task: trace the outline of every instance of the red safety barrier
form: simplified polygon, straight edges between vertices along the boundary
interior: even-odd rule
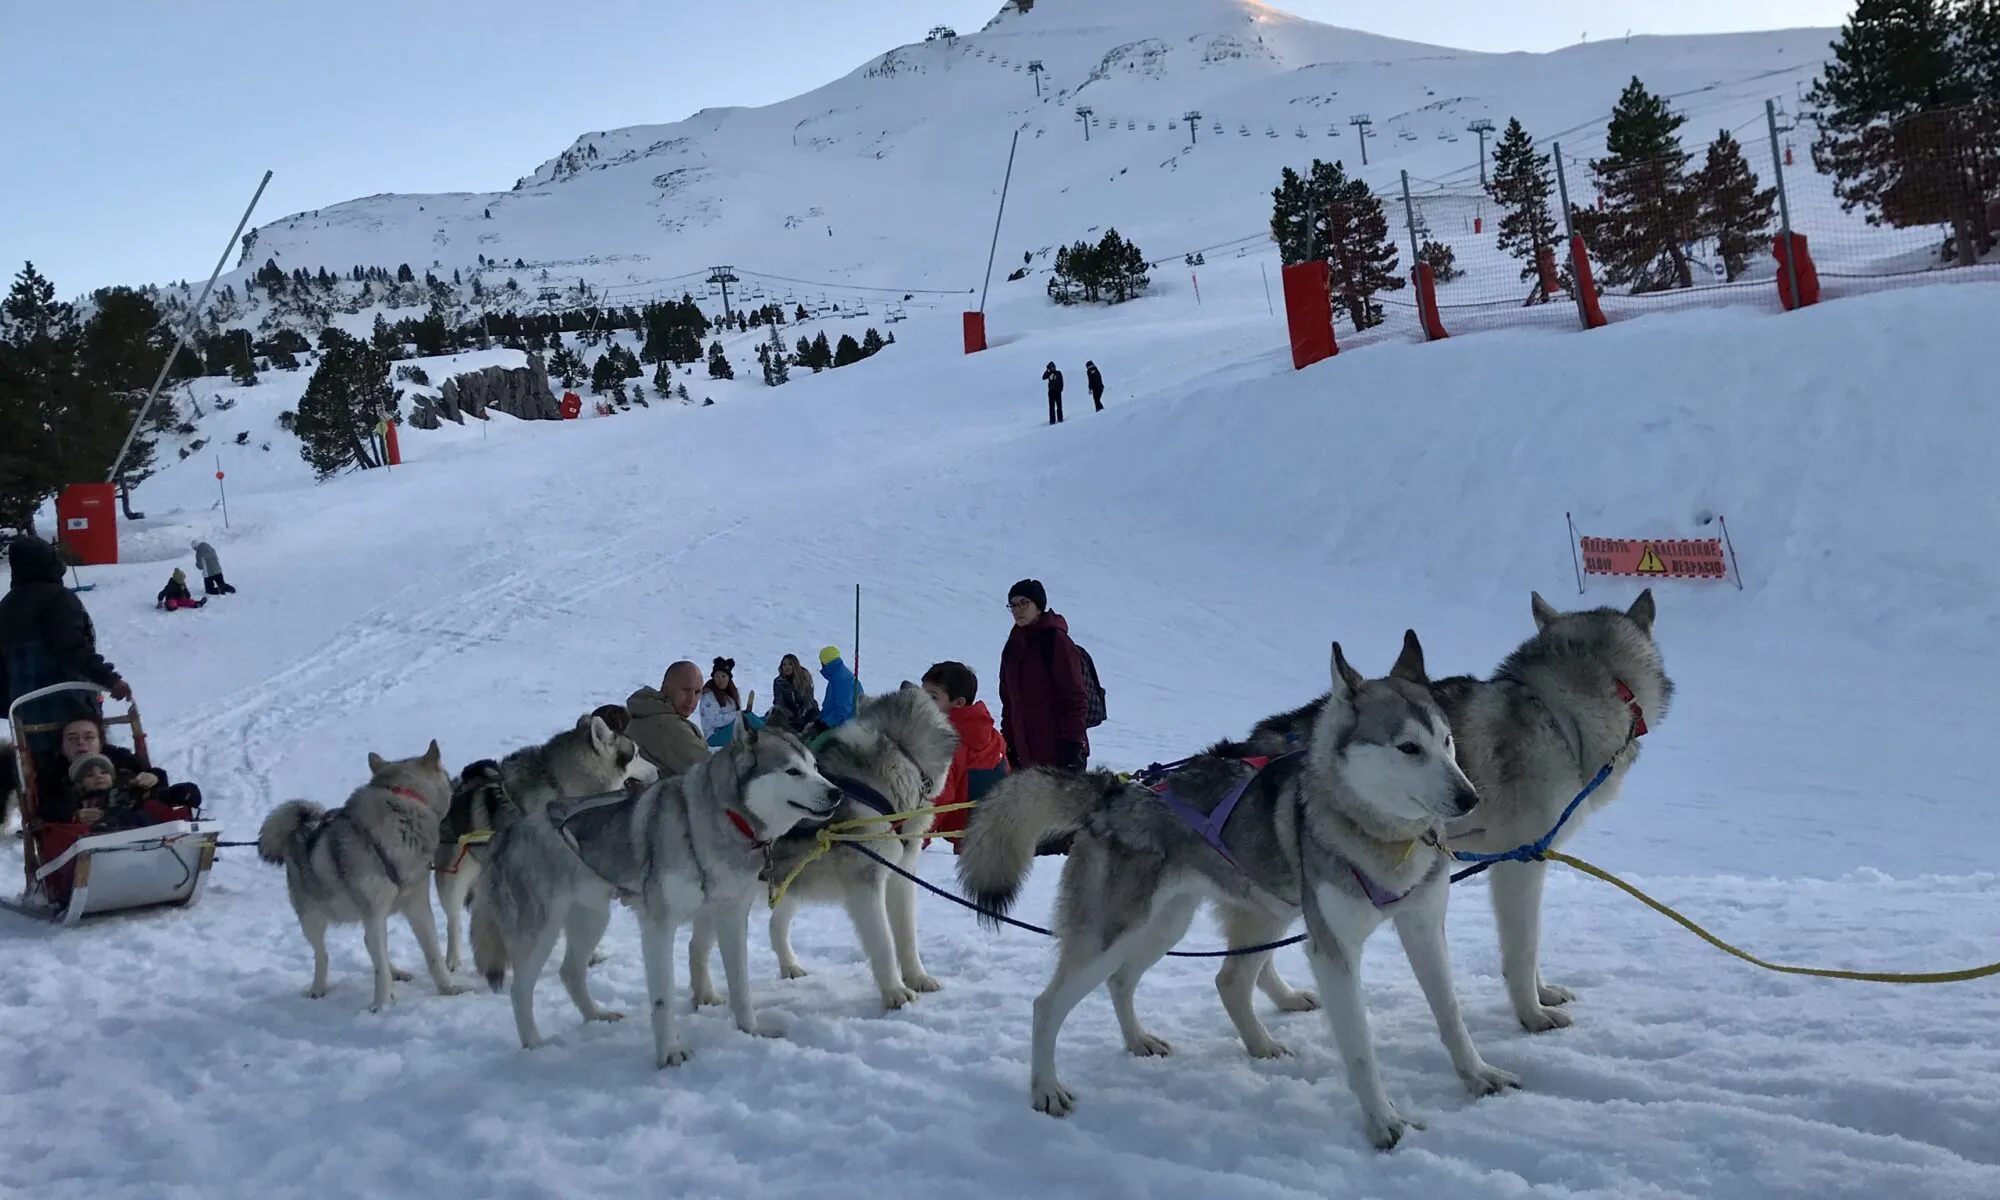
[[[1588,256],[1588,250],[1582,235],[1578,234],[1571,238],[1572,262],[1577,290],[1577,296],[1585,328],[1599,328],[1609,323],[1603,313]]]
[[[1420,261],[1416,265],[1413,276],[1421,324],[1429,341],[1446,339],[1448,335],[1443,324],[1436,294],[1434,271],[1430,263]]]
[[[1783,234],[1774,239],[1773,254],[1779,264],[1776,281],[1782,306],[1787,311],[1817,303],[1820,298],[1820,284],[1805,234],[1794,232],[1790,236],[1790,245],[1793,256],[1793,270],[1787,270],[1787,244]],[[1798,283],[1798,295],[1795,299],[1792,292],[1791,277],[1795,270]]]
[[[1282,267],[1282,286],[1287,309],[1287,321],[1295,369],[1302,369],[1339,353],[1333,330],[1328,264],[1322,260]]]
[[[964,353],[970,355],[988,349],[984,312],[966,310],[963,314],[963,331]]]

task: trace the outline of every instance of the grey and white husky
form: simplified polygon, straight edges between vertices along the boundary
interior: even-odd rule
[[[616,790],[629,781],[650,782],[659,775],[631,740],[613,731],[601,718],[585,713],[576,724],[543,743],[515,750],[499,760],[482,760],[466,766],[455,783],[448,811],[443,819],[435,864],[438,899],[446,917],[446,967],[455,972],[461,967],[462,917],[489,852],[490,842],[458,844],[463,836],[487,830],[498,832],[525,814],[538,812],[555,799],[591,796]]]
[[[388,915],[401,911],[415,934],[432,979],[442,995],[466,991],[452,982],[444,966],[429,900],[429,876],[439,840],[440,817],[450,802],[451,780],[440,764],[439,745],[433,740],[423,756],[393,762],[369,753],[370,780],[351,794],[344,806],[330,812],[307,800],[290,800],[273,810],[260,829],[256,848],[263,861],[285,867],[288,896],[314,954],[314,976],[305,995],[316,998],[328,993],[328,962],[324,934],[331,923],[361,923],[374,972],[373,1011],[392,1001],[392,980],[412,978],[392,965],[387,946]]]
[[[913,687],[862,699],[853,718],[834,729],[814,750],[821,773],[841,786],[849,797],[837,820],[880,815],[877,805],[902,813],[932,804],[943,788],[959,740],[949,721],[921,691]],[[769,934],[783,979],[807,975],[792,951],[788,930],[798,908],[807,903],[841,903],[855,927],[885,1009],[896,1009],[941,986],[925,969],[918,950],[915,885],[860,853],[840,852],[820,857],[800,873],[769,917]],[[871,848],[905,870],[916,873],[923,842],[935,819],[928,811],[900,822],[901,840],[875,843]],[[721,1003],[709,980],[709,951],[714,938],[705,921],[697,921],[690,946],[690,981],[697,1005]],[[784,880],[815,843],[813,831],[796,831],[772,845],[772,882]]]
[[[612,899],[620,898],[638,913],[657,1065],[676,1066],[691,1054],[675,1035],[672,942],[677,925],[707,915],[719,937],[732,1012],[741,1031],[758,1035],[747,976],[747,921],[762,887],[769,843],[802,821],[825,821],[838,810],[842,794],[817,772],[811,752],[795,737],[782,731],[750,729],[739,719],[730,744],[682,775],[660,780],[633,796],[548,805],[544,818],[519,820],[497,835],[474,895],[472,938],[476,964],[496,992],[513,964],[512,1004],[521,1044],[529,1050],[545,1044],[533,1017],[533,988],[560,934],[568,941],[559,975],[585,1020],[617,1020],[623,1015],[598,1008],[585,987],[585,964],[608,923]]]
[[[1444,940],[1449,864],[1439,844],[1444,823],[1472,811],[1479,797],[1454,760],[1450,727],[1427,691],[1420,644],[1412,632],[1389,678],[1365,681],[1333,645],[1331,693],[1315,716],[1305,750],[1256,772],[1240,761],[1199,757],[1167,779],[1171,799],[1107,773],[1026,772],[1002,781],[973,812],[958,865],[962,890],[989,911],[1003,913],[1011,906],[1042,839],[1075,831],[1059,884],[1055,926],[1062,945],[1054,977],[1034,1003],[1030,1092],[1036,1110],[1066,1116],[1076,1099],[1055,1075],[1055,1047],[1061,1024],[1081,998],[1106,982],[1129,1051],[1142,1056],[1169,1053],[1168,1045],[1141,1027],[1133,999],[1140,976],[1183,936],[1204,899],[1216,902],[1234,944],[1249,946],[1275,940],[1303,914],[1312,968],[1371,1141],[1386,1150],[1413,1124],[1388,1099],[1379,1076],[1359,976],[1363,942],[1385,920],[1394,922],[1459,1077],[1475,1095],[1492,1094],[1519,1081],[1484,1062],[1463,1025]],[[1285,1054],[1258,1022],[1249,998],[1269,952],[1229,959],[1216,981],[1225,1006],[1246,1043],[1262,1054]],[[1212,839],[1192,824],[1227,811]]]
[[[1568,819],[1552,844],[1558,847],[1579,831],[1588,815],[1612,802],[1640,752],[1639,737],[1665,717],[1674,693],[1653,633],[1657,607],[1649,587],[1627,609],[1601,608],[1565,613],[1531,593],[1531,613],[1538,632],[1515,649],[1486,680],[1461,675],[1435,681],[1429,691],[1451,721],[1459,762],[1483,798],[1476,814],[1447,828],[1452,848],[1482,854],[1503,853],[1546,836],[1575,797],[1608,764],[1610,773]],[[1515,1015],[1528,1031],[1540,1032],[1573,1024],[1570,1015],[1557,1007],[1575,998],[1569,989],[1545,983],[1539,972],[1541,905],[1546,862],[1501,862],[1489,869],[1504,977]],[[1274,754],[1298,748],[1309,735],[1323,699],[1259,723],[1247,741],[1215,748],[1218,753]]]

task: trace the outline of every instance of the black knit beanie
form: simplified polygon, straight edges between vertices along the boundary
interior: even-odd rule
[[[1047,611],[1048,607],[1046,591],[1042,583],[1034,579],[1025,579],[1018,582],[1009,590],[1008,597],[1009,602],[1017,598],[1027,599],[1035,605],[1038,610]]]

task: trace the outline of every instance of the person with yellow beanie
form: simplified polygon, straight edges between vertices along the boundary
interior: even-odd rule
[[[156,607],[170,611],[186,608],[199,608],[206,604],[206,597],[200,600],[194,599],[187,585],[185,570],[175,567],[168,582],[156,597]]]
[[[826,693],[820,707],[820,721],[829,729],[839,726],[853,717],[859,690],[858,680],[844,661],[838,646],[828,645],[820,651],[821,675],[827,682]]]

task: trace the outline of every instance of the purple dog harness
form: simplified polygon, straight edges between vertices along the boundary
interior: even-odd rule
[[[1211,813],[1203,813],[1176,796],[1171,786],[1171,768],[1154,768],[1145,773],[1152,778],[1142,784],[1153,792],[1195,832],[1233,866],[1240,868],[1222,836],[1222,831],[1233,811],[1258,777],[1270,764],[1299,756],[1303,751],[1294,751],[1278,757],[1260,756],[1245,757],[1239,761],[1252,768],[1251,774],[1229,792]],[[1357,867],[1350,865],[1350,870],[1370,903],[1379,909],[1395,904],[1415,890],[1415,886],[1401,893],[1390,892],[1372,881]]]

